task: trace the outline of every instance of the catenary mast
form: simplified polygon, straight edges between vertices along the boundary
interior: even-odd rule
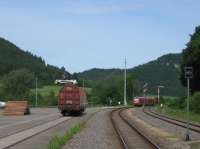
[[[125,63],[124,76],[124,106],[127,106],[127,93],[126,90],[127,92],[126,87],[126,83],[127,79],[126,81],[127,74],[126,69],[126,57],[125,59]]]

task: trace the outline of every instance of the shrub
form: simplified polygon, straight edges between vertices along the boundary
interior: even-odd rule
[[[200,92],[197,92],[191,97],[190,102],[190,106],[191,108],[190,107],[191,111],[192,111],[196,113],[200,113]]]

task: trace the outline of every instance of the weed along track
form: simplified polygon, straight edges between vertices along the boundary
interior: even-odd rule
[[[114,128],[115,128],[116,132],[118,135],[122,145],[124,149],[138,148],[142,148],[147,149],[145,148],[152,149],[159,149],[159,148],[152,140],[148,138],[137,128],[127,119],[123,116],[123,112],[128,108],[120,108],[114,110],[110,113],[110,117]]]
[[[93,113],[86,119],[81,122],[80,122],[72,127],[67,131],[65,133],[63,136],[59,136],[59,138],[57,135],[53,137],[50,141],[48,145],[48,149],[52,149],[53,148],[57,149],[57,148],[59,149],[63,147],[67,142],[68,141],[75,135],[79,133],[86,127],[86,123],[97,113],[101,110],[99,110]]]

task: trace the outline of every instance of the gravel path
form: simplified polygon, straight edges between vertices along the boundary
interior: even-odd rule
[[[141,119],[145,121],[153,126],[156,126],[154,127],[160,128],[168,132],[175,134],[180,138],[184,140],[185,138],[186,129],[169,123],[152,117],[146,114],[142,111],[142,108],[134,108],[133,110],[133,114],[140,118]],[[200,134],[195,132],[190,131],[190,136],[192,140],[199,140],[200,138]]]
[[[59,136],[65,135],[64,134],[64,133],[76,124],[82,121],[87,119],[92,113],[96,112],[101,108],[88,108],[84,114],[82,116],[78,116],[74,117],[71,119],[58,125],[57,126],[50,129],[37,135],[30,138],[9,148],[10,149],[43,149],[47,148],[47,146],[51,138],[56,135]]]
[[[118,139],[111,123],[109,115],[111,110],[112,109],[105,109],[98,113],[88,121],[85,128],[77,135],[64,146],[63,149],[121,149],[121,147],[120,143]]]

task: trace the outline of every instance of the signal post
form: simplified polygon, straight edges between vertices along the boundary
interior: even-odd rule
[[[193,68],[191,67],[184,67],[185,79],[187,79],[187,125],[186,136],[185,140],[188,141],[190,140],[189,123],[189,105],[190,91],[190,79],[194,78],[193,77]]]

